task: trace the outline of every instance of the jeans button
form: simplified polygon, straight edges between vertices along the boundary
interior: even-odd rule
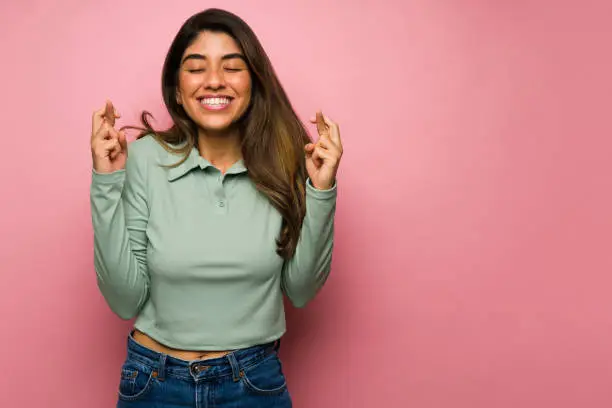
[[[192,366],[192,370],[195,374],[199,374],[200,373],[208,368],[209,367],[204,365],[198,364],[196,364]]]

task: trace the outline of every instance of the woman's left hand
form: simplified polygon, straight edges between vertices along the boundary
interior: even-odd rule
[[[321,190],[327,190],[334,186],[336,175],[343,152],[339,129],[338,125],[327,117],[323,115],[321,111],[318,111],[315,118],[311,118],[310,122],[316,124],[319,137],[317,143],[310,143],[305,146],[306,160],[306,168],[311,181],[314,187]]]

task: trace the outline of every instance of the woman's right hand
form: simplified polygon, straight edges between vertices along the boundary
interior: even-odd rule
[[[127,143],[126,136],[124,131],[117,131],[114,129],[115,119],[121,117],[114,108],[111,102],[107,101],[105,107],[93,113],[92,124],[91,147],[94,170],[99,173],[110,173],[125,168],[127,157]]]

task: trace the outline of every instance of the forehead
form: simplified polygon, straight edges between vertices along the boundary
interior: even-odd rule
[[[241,49],[234,39],[226,33],[218,32],[205,31],[200,33],[190,46],[183,52],[183,57],[189,54],[201,54],[211,58],[220,57],[226,54],[235,53],[242,53]]]

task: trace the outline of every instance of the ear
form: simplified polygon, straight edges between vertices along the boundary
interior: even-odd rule
[[[177,90],[176,93],[176,101],[178,105],[181,105],[182,104],[181,99],[181,95],[179,90]]]

